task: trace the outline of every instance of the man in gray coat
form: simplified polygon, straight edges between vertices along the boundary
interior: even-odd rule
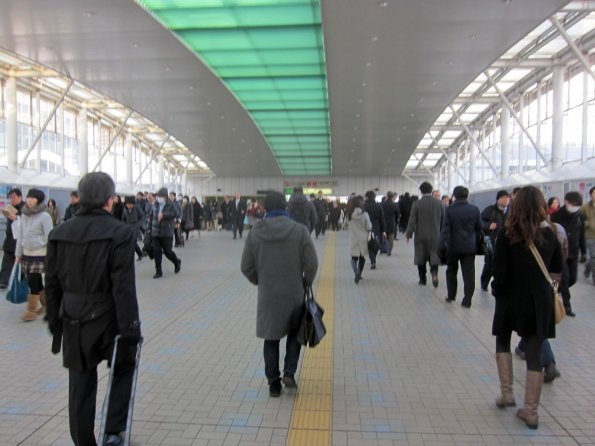
[[[316,252],[308,230],[305,226],[289,219],[286,210],[287,205],[284,195],[275,191],[269,191],[265,197],[264,203],[265,213],[264,220],[256,223],[250,232],[245,242],[241,263],[241,270],[251,283],[258,286],[256,333],[258,338],[264,339],[264,350],[265,374],[268,380],[270,396],[277,397],[281,395],[282,383],[287,387],[297,387],[295,376],[301,347],[297,340],[297,331],[304,302],[304,285],[311,285],[316,275],[318,264]],[[279,370],[279,349],[280,339],[287,336],[283,380]]]
[[[437,252],[442,221],[444,214],[444,207],[440,201],[432,197],[432,186],[429,182],[425,182],[420,185],[420,191],[422,194],[422,198],[414,202],[412,206],[406,233],[407,243],[412,237],[415,232],[414,247],[414,263],[418,266],[419,276],[419,285],[426,285],[426,263],[430,262],[430,271],[432,278],[432,284],[436,289],[438,286],[438,268],[440,261]]]

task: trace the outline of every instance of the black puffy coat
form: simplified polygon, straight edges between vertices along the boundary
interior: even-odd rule
[[[580,250],[584,256],[586,253],[585,228],[584,223],[584,219],[581,212],[571,213],[564,206],[551,216],[552,221],[561,225],[566,231],[568,242],[568,259],[572,260],[578,258]]]
[[[133,228],[117,220],[110,214],[101,210],[81,211],[77,216],[56,227],[49,235],[45,271],[45,292],[47,304],[47,314],[50,330],[54,336],[54,348],[59,338],[63,337],[63,363],[66,368],[82,371],[96,367],[99,362],[110,358],[115,335],[120,334],[124,337],[135,338],[140,337],[140,323],[135,282],[134,254],[135,236]]]
[[[16,241],[14,238],[12,228],[13,221],[7,218],[6,231],[6,236],[4,240],[3,247],[3,251],[7,253],[15,253],[16,249]],[[21,203],[14,207],[17,209],[17,215],[21,215],[21,211],[25,203],[22,200]]]
[[[493,321],[492,334],[496,335],[505,334],[512,330],[522,337],[536,336],[541,340],[555,337],[555,331],[553,291],[551,286],[544,276],[537,262],[529,249],[524,242],[512,244],[503,230],[497,238],[493,262],[493,271],[494,279],[492,287],[496,300],[496,307]],[[561,247],[553,230],[548,227],[540,229],[544,239],[541,244],[537,244],[537,248],[549,272],[557,274],[561,272],[563,263]]]
[[[382,207],[384,216],[385,228],[385,232],[388,234],[395,234],[397,231],[397,223],[399,220],[400,213],[397,204],[393,201],[387,198],[382,203]]]

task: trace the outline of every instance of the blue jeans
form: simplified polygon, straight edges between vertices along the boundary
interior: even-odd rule
[[[279,350],[280,340],[265,340],[263,351],[265,366],[265,374],[269,385],[280,379],[279,360]],[[296,373],[301,347],[297,340],[297,331],[288,334],[286,342],[286,353],[284,363],[284,374],[288,373],[293,375]]]
[[[555,363],[555,358],[552,350],[551,345],[548,339],[545,339],[542,344],[541,359],[541,364],[543,368],[547,367],[550,363]],[[525,353],[527,343],[526,338],[521,338],[521,339],[518,345],[519,350]]]

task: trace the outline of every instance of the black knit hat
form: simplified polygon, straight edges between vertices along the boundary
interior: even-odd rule
[[[136,200],[135,196],[126,196],[125,199],[125,204],[132,204],[134,205]]]
[[[29,190],[27,194],[27,198],[34,198],[37,200],[38,204],[39,204],[45,201],[45,196],[44,192],[38,189],[33,188]]]
[[[168,198],[168,189],[164,187],[162,188],[160,188],[156,194],[157,197],[161,197]]]

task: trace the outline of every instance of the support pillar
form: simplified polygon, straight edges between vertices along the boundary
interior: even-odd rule
[[[188,194],[188,179],[187,172],[185,169],[182,175],[182,190],[187,196]]]
[[[449,153],[448,172],[448,192],[449,196],[451,194],[454,187],[455,181],[454,177],[455,175],[455,171],[453,162],[450,158],[450,154]]]
[[[79,111],[78,120],[78,140],[79,144],[78,155],[79,173],[81,177],[89,172],[89,160],[88,137],[88,126],[87,111],[84,107]]]
[[[586,70],[583,73],[583,93],[582,116],[582,131],[581,158],[583,163],[587,162],[588,132],[588,121],[589,99],[589,75]]]
[[[542,108],[541,103],[542,99],[542,85],[539,81],[537,85],[536,96],[536,112],[537,116],[536,127],[536,144],[541,148],[541,118]],[[538,154],[536,154],[536,169],[539,170],[541,166],[541,160]]]
[[[125,180],[127,184],[133,185],[133,158],[132,141],[132,137],[128,132],[125,137],[125,143],[124,150],[126,162],[126,178]]]
[[[501,179],[505,179],[509,176],[510,168],[510,112],[508,108],[503,105],[501,111],[500,119],[501,129]]]
[[[552,157],[551,162],[553,171],[561,166],[564,158],[563,137],[563,73],[564,75],[563,67],[559,66],[555,66],[553,70],[553,75],[552,79],[553,87],[553,94],[552,131]]]
[[[469,186],[473,186],[476,183],[477,179],[476,171],[477,167],[477,147],[469,142],[468,145],[470,163],[469,166],[469,171],[468,182]],[[477,140],[478,134],[476,131],[475,134]]]
[[[61,176],[65,176],[66,172],[65,165],[65,134],[64,136],[65,130],[65,124],[64,120],[65,110],[61,105],[57,112],[58,126],[58,130],[57,132],[59,136],[59,152],[61,161],[60,172]]]
[[[158,188],[163,188],[164,186],[165,172],[165,163],[164,158],[163,156],[159,156],[159,160],[158,181]]]
[[[5,138],[6,144],[7,161],[8,169],[13,172],[18,172],[18,158],[17,135],[17,97],[16,78],[12,77],[8,77],[6,84],[6,111],[5,109],[6,124],[5,128],[6,134]]]

